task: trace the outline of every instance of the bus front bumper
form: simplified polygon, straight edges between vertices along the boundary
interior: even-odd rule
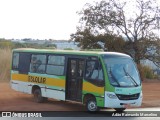
[[[105,92],[105,107],[108,108],[120,108],[133,107],[137,107],[141,106],[142,102],[142,91],[140,94],[138,99],[134,100],[119,100],[119,99],[114,92]]]

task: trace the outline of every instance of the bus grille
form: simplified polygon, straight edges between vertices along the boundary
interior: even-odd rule
[[[137,94],[127,95],[116,94],[120,101],[121,100],[133,100],[138,99],[140,94],[138,92]]]

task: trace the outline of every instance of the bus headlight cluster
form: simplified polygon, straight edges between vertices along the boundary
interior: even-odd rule
[[[112,99],[117,99],[117,96],[115,94],[107,93],[107,96]]]

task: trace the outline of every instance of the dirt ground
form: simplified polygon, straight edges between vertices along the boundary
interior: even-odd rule
[[[33,100],[33,99],[32,95],[25,94],[20,92],[17,92],[11,89],[9,83],[7,82],[0,82],[0,111],[84,111],[85,109],[83,105],[74,102],[70,102],[58,101],[53,99],[49,99],[47,102],[43,103],[35,103]],[[141,107],[143,108],[148,107],[160,107],[160,82],[156,82],[156,81],[154,82],[143,82],[143,102]]]
[[[142,108],[153,107],[160,107],[160,81],[155,81],[153,82],[144,82],[142,83],[143,95],[143,100],[141,108],[142,106]]]

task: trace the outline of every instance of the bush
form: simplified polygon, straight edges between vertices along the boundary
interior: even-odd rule
[[[0,49],[11,48],[13,47],[11,46],[13,46],[11,41],[9,40],[0,40]]]
[[[10,73],[11,59],[11,52],[12,54],[11,49],[7,48],[5,49],[0,49],[0,81],[3,80],[10,80]]]
[[[157,79],[157,75],[155,75],[152,69],[148,66],[138,65],[139,72],[142,80],[146,79],[144,78],[151,79]]]

